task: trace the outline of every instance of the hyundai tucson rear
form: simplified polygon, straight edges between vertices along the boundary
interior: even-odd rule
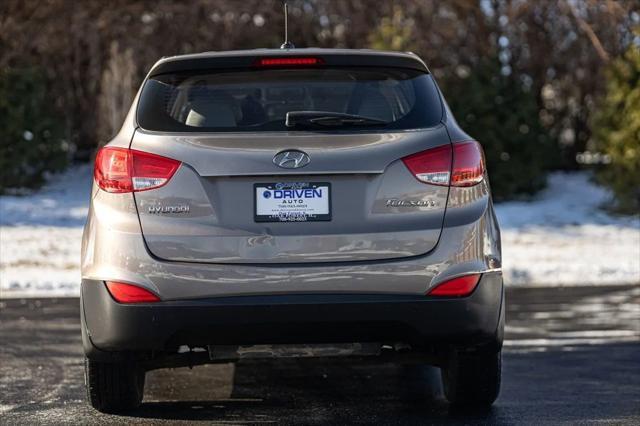
[[[97,153],[90,208],[82,245],[82,330],[87,390],[91,404],[100,411],[121,411],[141,404],[146,371],[157,368],[240,360],[252,355],[299,356],[359,355],[384,360],[415,360],[441,367],[446,398],[452,403],[490,405],[499,393],[504,311],[499,230],[493,208],[481,146],[458,127],[424,61],[412,54],[363,50],[289,49],[196,54],[161,59],[149,72],[118,135]]]

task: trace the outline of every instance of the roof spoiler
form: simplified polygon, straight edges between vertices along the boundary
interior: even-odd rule
[[[429,73],[427,66],[420,58],[413,54],[391,52],[361,51],[340,51],[332,52],[328,49],[297,49],[291,50],[237,51],[226,54],[219,53],[178,56],[160,60],[150,71],[149,76],[186,71],[193,71],[219,69],[252,69],[256,63],[265,58],[310,57],[319,58],[322,67],[390,67],[407,68]]]

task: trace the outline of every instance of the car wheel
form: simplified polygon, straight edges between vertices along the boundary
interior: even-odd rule
[[[89,402],[97,411],[112,413],[129,410],[138,407],[142,402],[145,378],[145,371],[133,362],[110,362],[110,363],[95,361],[85,358],[85,385]]]
[[[501,380],[501,351],[481,351],[469,353],[454,351],[447,363],[441,370],[444,392],[447,399],[451,404],[463,406],[488,407],[495,401],[499,393]]]

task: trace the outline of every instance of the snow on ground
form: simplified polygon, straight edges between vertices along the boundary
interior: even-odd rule
[[[75,296],[79,294],[80,274],[79,270],[82,229],[87,215],[92,177],[92,169],[88,164],[70,169],[65,173],[57,176],[46,186],[39,191],[27,196],[0,196],[0,297],[29,296]]]
[[[598,285],[640,283],[640,217],[613,217],[598,208],[610,200],[610,192],[591,183],[588,173],[555,173],[549,177],[549,187],[530,202],[509,202],[496,205],[496,209],[502,229],[503,263],[506,284],[515,286]],[[73,168],[51,180],[49,184],[39,191],[27,196],[0,196],[0,297],[45,296],[77,296],[79,289],[80,240],[88,206],[91,181],[91,167],[86,165]]]
[[[549,177],[547,190],[542,191],[532,202],[508,202],[495,205],[502,233],[503,263],[505,282],[511,285],[574,285],[640,283],[640,217],[613,217],[599,208],[611,201],[611,195],[607,190],[591,183],[589,173],[554,173]]]

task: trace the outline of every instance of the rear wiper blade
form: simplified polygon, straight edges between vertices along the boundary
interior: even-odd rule
[[[318,111],[289,111],[286,115],[285,125],[288,127],[295,127],[299,126],[308,127],[328,127],[351,126],[374,125],[385,125],[390,123],[383,120],[358,115],[334,112]]]

